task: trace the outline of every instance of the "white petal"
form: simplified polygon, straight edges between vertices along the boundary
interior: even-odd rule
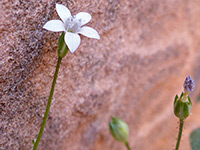
[[[78,13],[75,17],[76,20],[80,20],[81,22],[81,26],[88,23],[91,19],[92,18],[90,14],[86,12],[82,12]]]
[[[81,40],[79,35],[75,33],[67,32],[66,31],[64,39],[66,44],[67,45],[69,49],[72,53],[79,47],[80,43]]]
[[[64,25],[62,21],[58,20],[51,20],[49,21],[42,27],[50,31],[56,32],[65,31]]]
[[[81,28],[80,29],[77,33],[79,33],[90,38],[100,39],[100,37],[97,31],[94,29],[90,27],[85,26]]]
[[[56,10],[59,16],[62,20],[64,23],[66,23],[64,22],[68,19],[67,18],[71,17],[71,14],[69,9],[63,5],[61,4],[56,4]]]

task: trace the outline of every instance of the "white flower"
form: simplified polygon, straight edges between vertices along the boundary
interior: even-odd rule
[[[42,27],[50,31],[57,32],[63,31],[65,32],[65,36],[64,38],[65,42],[69,49],[72,53],[77,49],[80,44],[80,42],[81,40],[79,35],[77,34],[81,34],[90,38],[100,39],[100,37],[97,31],[92,28],[87,26],[81,27],[82,26],[86,24],[91,20],[91,16],[90,14],[85,12],[81,12],[74,16],[72,16],[68,8],[63,5],[59,4],[56,4],[56,10],[61,19],[62,20],[50,20]]]

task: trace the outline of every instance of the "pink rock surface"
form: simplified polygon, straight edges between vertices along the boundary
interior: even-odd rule
[[[199,110],[200,104],[196,102],[199,88],[200,68],[199,60],[200,56],[200,22],[199,18],[200,10],[200,0],[191,1],[165,0],[103,0],[77,1],[29,0],[1,0],[0,5],[0,121],[0,150],[27,150],[32,149],[32,139],[36,138],[42,121],[52,81],[57,59],[57,44],[60,33],[55,33],[44,30],[42,26],[50,19],[58,19],[55,9],[55,2],[67,5],[73,15],[81,11],[89,12],[93,17],[89,25],[97,30],[101,37],[100,41],[82,37],[81,45],[74,54],[69,53],[63,60],[61,66],[51,109],[43,137],[39,146],[39,150],[125,150],[125,146],[121,143],[115,142],[109,132],[108,123],[112,116],[119,116],[129,124],[130,130],[130,145],[132,149],[147,150],[165,150],[174,149],[178,130],[178,120],[173,114],[173,100],[175,95],[181,92],[184,79],[190,73],[196,82],[196,89],[191,95],[193,102],[192,116],[188,118],[186,122],[181,150],[190,150],[189,136],[192,130],[200,126]]]

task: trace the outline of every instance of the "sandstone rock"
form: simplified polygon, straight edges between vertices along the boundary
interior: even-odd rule
[[[49,19],[58,19],[55,9],[55,2],[67,5],[74,15],[82,10],[91,13],[93,18],[89,25],[99,31],[101,37],[100,41],[82,37],[82,44],[74,54],[69,53],[62,62],[50,113],[42,140],[39,146],[39,150],[108,150],[112,149],[119,150],[125,149],[124,145],[115,141],[109,133],[108,122],[112,116],[119,116],[129,124],[130,130],[130,144],[133,149],[150,150],[173,149],[177,135],[178,119],[174,117],[172,103],[175,95],[181,92],[184,79],[190,73],[196,82],[196,90],[192,93],[193,105],[192,116],[189,117],[185,126],[183,141],[181,145],[181,150],[189,150],[189,135],[191,130],[200,126],[199,111],[200,105],[195,100],[198,94],[199,86],[200,31],[200,23],[199,19],[200,9],[200,1],[196,0],[191,1],[165,0],[101,0],[63,1],[43,0],[36,1],[32,0],[17,1],[4,0],[0,1],[0,38],[0,126],[0,150],[27,150],[32,149],[32,140],[37,136],[45,109],[56,63],[57,55],[57,43],[60,33],[52,33],[41,28]]]

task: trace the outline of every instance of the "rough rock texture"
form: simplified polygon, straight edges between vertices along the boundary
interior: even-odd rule
[[[177,135],[178,119],[174,117],[172,104],[175,94],[180,93],[184,79],[190,73],[196,82],[196,89],[192,94],[193,106],[192,115],[187,120],[184,131],[183,141],[181,145],[181,150],[190,150],[189,135],[192,130],[200,126],[200,104],[195,101],[199,91],[200,67],[200,22],[199,18],[200,12],[200,0],[166,0],[69,0],[64,1],[42,0],[1,0],[0,5],[0,130],[0,150],[27,150],[32,149],[31,140],[37,136],[45,109],[57,59],[57,42],[60,34],[45,31],[42,27],[47,20],[58,19],[55,9],[55,3],[61,3],[69,7],[73,14],[83,11],[90,12],[93,18],[89,25],[99,31],[101,37],[100,41],[82,37],[82,44],[74,54],[69,53],[62,61],[51,110],[39,150],[125,150],[124,145],[114,141],[109,132],[108,122],[112,116],[119,116],[129,124],[130,130],[130,146],[136,150],[168,150],[174,148]]]

